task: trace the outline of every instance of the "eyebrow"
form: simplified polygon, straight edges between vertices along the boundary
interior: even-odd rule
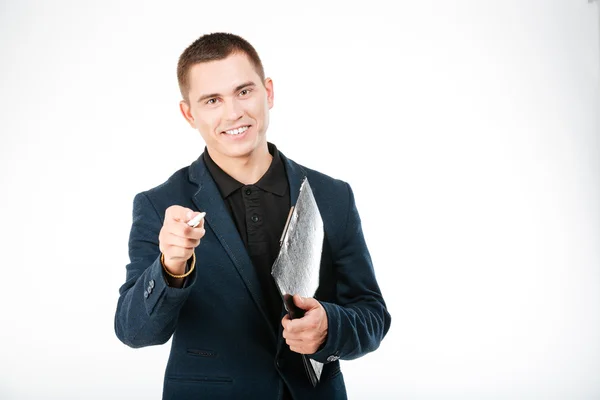
[[[235,93],[244,88],[249,87],[255,87],[256,85],[254,82],[250,81],[244,83],[237,86],[233,91],[233,93]],[[202,95],[197,102],[199,103],[210,98],[222,96],[218,93],[213,93],[211,94]]]

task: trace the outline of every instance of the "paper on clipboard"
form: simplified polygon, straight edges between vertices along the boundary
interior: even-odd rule
[[[296,204],[290,212],[281,240],[281,247],[272,269],[272,274],[291,319],[303,317],[304,312],[293,304],[292,295],[297,294],[303,297],[314,297],[319,284],[319,275],[324,233],[322,219],[308,181],[305,177],[300,187],[300,192]],[[307,374],[312,385],[316,387],[322,372],[323,364],[311,359],[306,355],[302,356]]]

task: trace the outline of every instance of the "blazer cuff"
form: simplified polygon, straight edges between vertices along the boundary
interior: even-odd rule
[[[186,278],[186,283],[183,288],[169,287],[165,278],[162,264],[160,260],[160,254],[158,256],[143,276],[143,285],[145,289],[143,293],[146,310],[148,315],[152,315],[158,307],[160,309],[171,309],[179,303],[183,301],[187,298],[196,279],[196,269]]]
[[[163,268],[163,276],[168,287],[175,287],[181,289],[187,287],[189,284],[191,275],[195,273],[195,270],[189,275],[183,278],[183,283],[181,287],[175,286],[171,286],[171,283],[175,278],[170,277],[165,270],[164,264],[163,264],[161,259],[161,264]],[[194,251],[191,258],[186,262],[186,266],[185,273],[189,273],[187,272],[193,267],[191,266],[196,264],[196,257]]]

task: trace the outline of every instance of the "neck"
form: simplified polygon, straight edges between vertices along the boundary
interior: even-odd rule
[[[246,157],[228,157],[213,151],[207,148],[208,153],[215,163],[227,174],[243,184],[248,185],[256,183],[267,171],[272,161],[272,157],[268,150],[267,142],[263,146],[259,147]]]

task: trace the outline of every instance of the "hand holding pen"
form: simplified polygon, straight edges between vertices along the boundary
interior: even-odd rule
[[[199,245],[201,240],[205,233],[204,226],[204,219],[205,213],[201,212],[196,212],[190,209],[181,206],[173,205],[166,209],[163,225],[159,234],[159,247],[161,252],[164,256],[164,265],[167,270],[174,275],[180,275],[185,273],[186,263],[190,259],[195,248]]]

